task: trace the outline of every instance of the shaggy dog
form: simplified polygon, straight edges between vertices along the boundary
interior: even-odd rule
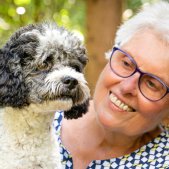
[[[56,142],[52,136],[52,127],[51,127],[54,116],[55,110],[64,110],[66,119],[77,118],[87,111],[87,107],[89,99],[89,91],[86,82],[82,73],[83,69],[87,62],[87,58],[85,49],[78,38],[63,28],[61,28],[54,24],[43,23],[45,24],[29,25],[20,29],[12,35],[9,40],[0,51],[0,127],[0,169],[53,169],[60,168],[60,162]]]

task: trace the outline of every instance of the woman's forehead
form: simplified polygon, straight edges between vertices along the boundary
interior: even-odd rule
[[[138,65],[139,68],[144,71],[147,72],[154,74],[159,77],[163,80],[167,82],[168,86],[169,84],[169,46],[163,41],[159,38],[158,38],[157,34],[152,31],[145,31],[143,32],[142,32],[135,34],[131,40],[130,40],[125,44],[121,47],[122,49],[132,56]]]

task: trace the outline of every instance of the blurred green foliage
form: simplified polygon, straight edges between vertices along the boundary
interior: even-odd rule
[[[85,24],[85,11],[86,9],[84,0],[0,0],[0,44],[1,46],[11,34],[13,32],[20,27],[29,24],[33,23],[37,23],[45,21],[53,21],[57,22],[58,25],[63,25],[69,29],[76,30],[80,32],[84,32]]]
[[[126,2],[127,8],[132,9],[134,13],[138,11],[139,7],[147,3],[152,3],[157,1],[159,0],[126,0]]]
[[[85,31],[86,2],[85,0],[0,0],[0,45],[2,45],[11,34],[13,32],[20,27],[31,23],[36,23],[44,21],[54,21],[58,23],[58,25],[62,25],[68,28],[69,29],[78,31],[84,34]],[[125,13],[128,15],[127,18],[132,17],[133,14],[137,11],[140,6],[148,2],[153,2],[158,0],[124,0],[125,6],[126,9],[130,9]]]
[[[125,8],[127,9],[131,9],[132,11],[132,13],[131,18],[133,14],[137,13],[141,6],[142,6],[152,3],[159,1],[160,0],[126,0],[125,4]]]

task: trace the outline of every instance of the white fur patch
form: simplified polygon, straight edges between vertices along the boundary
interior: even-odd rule
[[[51,132],[50,127],[52,123],[54,117],[54,113],[47,114],[35,113],[33,108],[37,106],[31,106],[24,109],[15,109],[9,107],[1,110],[0,117],[0,146],[1,144],[0,151],[0,168],[3,169],[59,169],[60,164],[60,160],[58,146],[56,140],[51,136]],[[58,166],[58,168],[55,167]]]
[[[64,77],[69,76],[78,80],[78,81],[80,84],[84,83],[82,84],[87,84],[87,81],[85,79],[83,74],[78,72],[73,69],[69,67],[65,66],[66,67],[62,67],[58,69],[57,69],[50,73],[49,74],[46,78],[45,80],[46,84],[48,82],[53,82],[60,81],[60,79]]]

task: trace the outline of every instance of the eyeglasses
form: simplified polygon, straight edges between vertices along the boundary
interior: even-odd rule
[[[140,91],[144,97],[151,101],[158,101],[164,97],[168,92],[169,94],[169,88],[161,79],[154,75],[149,73],[146,73],[142,71],[138,68],[137,64],[133,58],[128,54],[122,50],[116,47],[114,47],[110,58],[110,66],[112,71],[117,75],[123,78],[127,78],[133,75],[137,72],[141,74],[140,75],[138,82],[138,86]]]

